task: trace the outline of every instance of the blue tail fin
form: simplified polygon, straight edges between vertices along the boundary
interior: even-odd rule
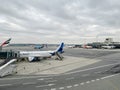
[[[63,53],[64,51],[63,50],[64,44],[63,41],[55,51],[56,52]]]

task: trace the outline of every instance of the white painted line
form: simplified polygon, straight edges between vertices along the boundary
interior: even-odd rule
[[[91,82],[95,82],[95,80],[91,80]]]
[[[67,88],[72,88],[72,86],[67,86]]]
[[[73,77],[69,78],[66,78],[66,80],[71,80],[75,78]]]
[[[80,85],[79,84],[75,84],[72,86],[76,87]]]
[[[82,77],[86,77],[90,75],[91,74],[83,74]]]
[[[12,84],[1,84],[0,87],[8,86],[12,86]]]
[[[96,81],[99,81],[101,79],[96,79]]]
[[[62,90],[65,88],[63,87],[58,88],[61,90]]]
[[[36,80],[41,80],[41,81],[45,79],[43,78],[39,79]]]
[[[45,87],[49,85],[42,85],[40,86],[36,86],[37,88],[41,87]]]
[[[101,66],[90,68],[82,70],[72,72],[66,73],[65,74],[65,75],[72,74],[79,72],[81,72],[91,70],[99,68],[101,68],[114,65],[119,63],[115,63],[113,64],[103,65]]]
[[[26,82],[28,83],[23,83],[23,85],[27,85],[36,84],[35,82]]]
[[[56,90],[56,88],[51,88],[51,90]]]
[[[80,85],[84,85],[84,83],[80,83]]]
[[[44,85],[36,86],[37,88],[41,87],[52,86],[56,84],[47,84],[49,85]]]
[[[42,81],[43,80],[54,79],[52,78],[41,78],[36,80],[41,80]]]
[[[109,78],[114,76],[119,75],[119,73],[117,74],[111,75],[100,78],[103,79]]]
[[[85,82],[88,83],[90,83],[90,81]]]
[[[48,85],[48,86],[52,86],[56,84],[51,84],[53,83],[49,84]]]
[[[44,81],[48,83],[52,82],[56,82],[58,80],[52,80],[50,81]]]

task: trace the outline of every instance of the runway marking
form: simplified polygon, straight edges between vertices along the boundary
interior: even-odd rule
[[[90,83],[90,81],[85,82],[88,83]]]
[[[49,86],[53,86],[56,85],[52,83],[47,85],[36,86],[37,88]]]
[[[54,79],[52,78],[41,78],[36,80],[41,80],[42,81],[43,80]]]
[[[99,78],[94,80],[88,81],[86,81],[87,84],[93,82],[97,81],[108,78],[118,75],[120,74],[113,74],[115,75],[111,75],[103,77],[99,79]],[[80,85],[84,85],[86,83],[82,82],[84,83],[80,83]]]
[[[86,83],[80,83],[80,85],[84,85]]]
[[[96,79],[96,81],[99,81],[101,79]]]
[[[67,88],[72,88],[72,86],[67,86]]]
[[[56,90],[56,88],[51,88],[51,90]]]
[[[34,82],[26,82],[28,83],[23,83],[23,85],[28,85],[37,84]]]
[[[12,86],[12,84],[4,84],[0,85],[0,87],[8,86]]]
[[[95,82],[95,80],[91,80],[91,82]]]
[[[112,77],[120,74],[113,74],[115,75],[111,75],[103,77],[99,79],[99,78],[94,80],[88,81],[87,82],[86,80],[86,84],[97,81],[101,80]],[[80,83],[80,85],[84,85],[85,83],[83,82],[84,83]]]
[[[66,80],[71,80],[75,78],[73,77],[69,78],[66,78]]]
[[[36,80],[41,80],[41,81],[45,79],[43,78],[39,79]]]
[[[114,76],[119,75],[119,73],[117,74],[111,75],[100,78],[103,79],[109,78]]]
[[[99,79],[99,78],[94,80],[83,82],[79,84],[75,84],[72,86],[73,85],[69,86],[60,87],[58,89],[60,90],[65,89],[65,87],[69,88],[67,89],[74,87],[76,87],[80,85],[84,85],[97,81],[108,78],[118,75],[120,74],[113,74],[115,75],[111,75],[103,77]],[[56,88],[54,89],[50,89],[53,90],[57,90]]]
[[[119,63],[115,63],[113,64],[109,64],[96,67],[86,69],[77,71],[69,72],[70,73],[65,73],[65,75],[77,73],[77,72],[81,72],[91,70],[99,68],[101,68],[114,65]]]
[[[62,90],[65,88],[63,87],[58,88],[61,90]]]
[[[48,83],[52,82],[56,82],[58,80],[52,80],[50,81],[44,81]]]
[[[75,84],[72,86],[76,87],[80,85],[79,84]]]

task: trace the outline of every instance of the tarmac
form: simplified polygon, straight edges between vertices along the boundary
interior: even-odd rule
[[[37,75],[44,74],[42,75],[47,74],[61,74],[75,69],[88,65],[95,63],[100,61],[101,60],[90,59],[84,58],[80,58],[69,56],[64,56],[63,60],[55,60],[55,57],[50,58],[46,60],[43,60],[35,62],[24,62],[26,61],[22,62],[19,62],[17,65],[16,72],[17,70],[17,75]]]

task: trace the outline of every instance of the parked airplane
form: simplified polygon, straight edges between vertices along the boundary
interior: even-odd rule
[[[92,46],[85,45],[81,46],[86,49],[92,49]]]
[[[55,55],[55,53],[63,53],[64,51],[63,52],[64,43],[61,43],[57,49],[53,51],[19,51],[20,58],[28,58],[28,59],[30,62],[35,60],[37,58],[52,57],[51,56]]]
[[[10,43],[11,39],[10,37],[9,39],[3,42],[0,46],[0,51],[2,51],[2,47]]]
[[[35,44],[34,49],[39,49],[44,48],[44,46],[48,47],[47,46],[46,44],[42,44],[40,45],[36,45]]]
[[[3,46],[10,43],[11,39],[10,37],[8,40],[4,41],[1,45],[2,48]]]
[[[107,46],[102,46],[103,49],[114,49],[115,47],[116,46],[112,46],[106,45]]]

